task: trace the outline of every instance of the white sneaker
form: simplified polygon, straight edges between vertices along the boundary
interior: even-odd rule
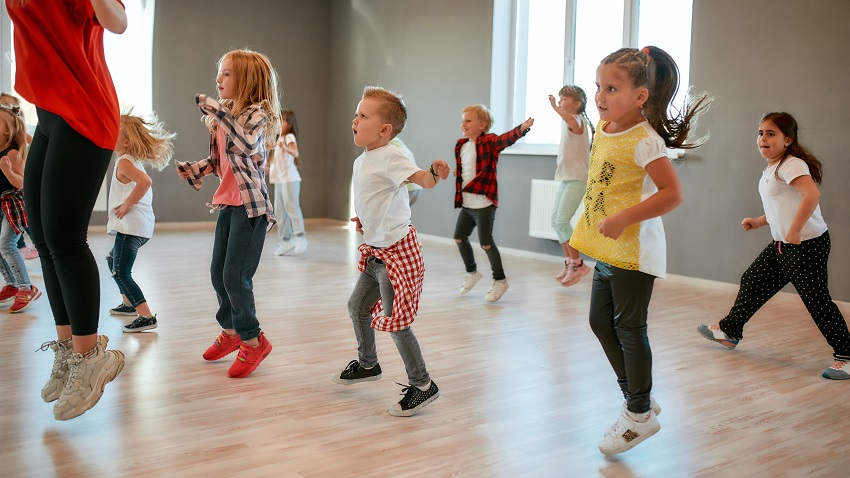
[[[489,302],[494,302],[499,300],[509,287],[508,283],[506,279],[500,280],[493,280],[491,288],[484,298]]]
[[[114,350],[105,350],[99,342],[92,354],[85,356],[79,353],[74,353],[68,360],[69,373],[63,389],[54,407],[54,417],[58,420],[66,420],[78,417],[97,404],[103,393],[105,385],[115,379],[124,367],[124,356],[122,352]]]
[[[466,273],[463,285],[460,289],[459,294],[463,295],[470,291],[482,278],[484,276],[479,272],[478,271],[471,273]]]
[[[281,256],[291,251],[295,248],[291,241],[282,241],[279,245],[275,251],[275,256]]]
[[[633,419],[631,412],[626,411],[622,412],[614,426],[610,430],[599,444],[599,451],[606,455],[611,455],[624,452],[632,448],[644,440],[650,437],[659,431],[661,427],[654,412],[651,409],[648,413],[648,419],[644,422],[638,422]]]
[[[652,396],[650,396],[650,409],[656,416],[660,415],[662,410],[660,406]],[[603,435],[604,436],[609,434],[614,428],[617,424],[616,420]],[[625,400],[622,407],[621,413],[625,413],[627,410],[627,403]]]
[[[298,254],[303,252],[307,249],[308,241],[305,236],[301,235],[302,236],[294,236],[291,241],[294,246],[293,253]]]
[[[39,350],[44,351],[51,349],[55,352],[53,366],[50,377],[40,393],[45,402],[49,403],[58,399],[64,386],[69,371],[68,360],[73,354],[73,349],[70,343],[66,345],[58,341],[50,341],[42,344]],[[106,348],[109,340],[107,336],[99,335],[97,339],[99,344]]]

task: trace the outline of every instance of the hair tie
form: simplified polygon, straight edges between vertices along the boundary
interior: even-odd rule
[[[643,47],[640,51],[649,57],[650,56],[650,52],[649,47]]]

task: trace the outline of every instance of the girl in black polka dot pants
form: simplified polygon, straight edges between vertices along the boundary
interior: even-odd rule
[[[797,124],[788,113],[770,113],[763,118],[759,128],[758,143],[761,153],[769,162],[758,185],[766,215],[757,218],[747,218],[741,223],[746,231],[769,225],[774,241],[763,250],[743,275],[735,303],[727,316],[717,325],[700,325],[697,331],[706,338],[733,349],[743,337],[743,327],[765,303],[790,282],[794,285],[805,306],[827,342],[833,349],[834,364],[821,373],[826,378],[842,380],[850,378],[850,334],[845,319],[831,298],[828,289],[827,263],[830,250],[830,237],[822,218],[818,203],[819,193],[816,185],[821,179],[821,163],[797,142]]]

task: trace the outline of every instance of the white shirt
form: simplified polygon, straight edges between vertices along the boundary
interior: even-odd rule
[[[269,170],[269,180],[271,184],[301,181],[301,177],[295,164],[295,160],[294,156],[285,151],[283,147],[285,144],[296,143],[296,137],[290,133],[283,137],[279,138],[275,148]]]
[[[475,140],[469,140],[461,146],[460,154],[461,158],[461,166],[462,188],[467,186],[475,177],[477,172],[476,164],[477,158],[475,144]],[[462,206],[471,209],[479,209],[487,207],[494,203],[484,195],[462,192]]]
[[[588,176],[590,149],[590,138],[589,125],[584,124],[583,133],[579,134],[573,133],[569,130],[566,122],[562,122],[561,140],[556,162],[555,181],[564,181],[577,180],[586,183]],[[579,124],[583,123],[582,118],[578,117]]]
[[[144,196],[133,206],[129,209],[126,215],[120,219],[114,214],[114,208],[123,203],[132,192],[136,185],[133,181],[126,184],[120,182],[117,178],[118,162],[126,158],[137,168],[144,171],[142,163],[131,156],[126,154],[121,156],[116,160],[108,198],[108,215],[107,232],[112,235],[119,233],[151,239],[154,229],[155,218],[152,207],[152,188],[148,189]]]
[[[352,184],[355,212],[362,225],[364,241],[372,247],[388,247],[405,237],[409,229],[411,213],[407,188],[402,186],[407,179],[420,170],[412,159],[400,148],[391,145],[387,145],[370,151],[365,151],[354,161]]]
[[[796,188],[790,184],[796,178],[805,175],[811,175],[808,166],[802,159],[791,156],[784,161],[778,171],[779,178],[776,177],[778,162],[765,168],[759,183],[759,193],[761,197],[767,221],[769,224],[773,240],[784,242],[794,217],[802,200],[802,196]],[[825,232],[827,228],[818,205],[811,216],[802,228],[801,237],[803,241],[818,237]]]

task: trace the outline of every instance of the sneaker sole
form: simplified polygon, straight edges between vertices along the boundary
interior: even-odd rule
[[[836,371],[836,373],[840,373],[844,375],[842,376],[833,376],[829,371],[833,369],[827,369],[822,373],[822,377],[833,380],[845,380],[850,379],[850,374],[843,372]]]
[[[439,389],[436,394],[430,397],[417,406],[411,409],[407,410],[396,410],[392,408],[389,409],[389,414],[393,416],[400,417],[409,417],[414,415],[427,405],[439,398],[440,394]]]
[[[342,378],[338,375],[334,375],[331,380],[335,383],[346,386],[356,384],[356,383],[377,381],[382,378],[382,373],[377,375],[368,377],[347,380]]]
[[[142,332],[148,330],[156,329],[158,325],[156,324],[152,324],[150,325],[144,326],[136,328],[130,329],[126,328],[128,327],[123,327],[122,329],[124,333],[135,333]]]
[[[138,313],[134,312],[114,312],[110,310],[110,315],[113,316],[122,316],[133,317],[138,316]]]
[[[18,309],[12,310],[10,307],[10,313],[19,313],[23,312],[29,308],[33,303],[36,300],[41,297],[42,293],[41,291],[37,291],[36,295],[30,299],[26,305]]]
[[[228,376],[231,378],[244,378],[252,374],[258,367],[261,362],[272,352],[272,346],[269,342],[269,347],[261,357],[254,363],[252,367],[242,374],[240,375],[231,375],[228,371]]]
[[[562,280],[561,282],[562,286],[567,287],[573,286],[579,282],[581,278],[582,278],[589,274],[591,270],[589,267],[585,266],[569,277],[569,280],[566,281]]]
[[[705,338],[711,341],[722,345],[730,349],[735,349],[738,343],[737,341],[733,342],[725,339],[718,339],[714,338],[713,334],[707,326],[700,325],[697,329],[700,334]]]
[[[63,421],[75,418],[85,413],[96,405],[99,401],[103,394],[106,384],[114,380],[120,374],[124,367],[125,360],[124,355],[121,351],[113,351],[118,354],[116,370],[109,376],[106,375],[101,384],[100,380],[93,388],[93,393],[88,400],[84,399],[73,409],[68,413],[61,416],[57,415],[54,407],[54,415],[57,420]],[[104,378],[104,376],[99,377]]]
[[[642,435],[628,443],[623,447],[618,449],[610,450],[604,450],[599,446],[599,451],[603,454],[607,456],[618,454],[629,450],[633,448],[639,444],[657,433],[661,428],[660,423],[658,423],[658,427]]]
[[[2,300],[0,300],[0,304],[5,304],[14,302],[15,298],[15,296],[12,296],[12,297]]]

